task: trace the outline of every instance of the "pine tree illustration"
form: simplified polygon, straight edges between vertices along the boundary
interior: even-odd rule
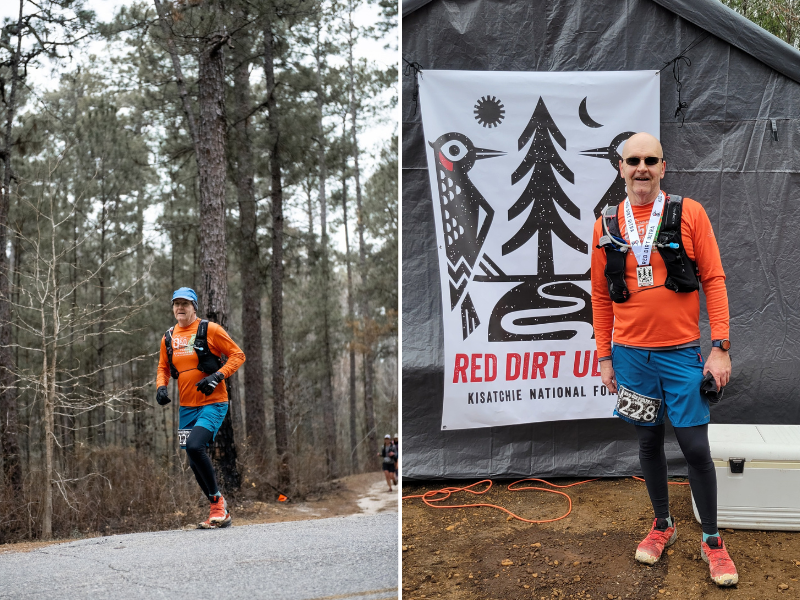
[[[576,219],[580,218],[580,210],[569,198],[560,185],[554,170],[570,183],[574,183],[574,175],[561,158],[554,144],[553,139],[566,151],[566,140],[557,127],[541,96],[529,122],[519,139],[517,147],[520,151],[531,141],[524,159],[512,175],[512,184],[519,183],[532,169],[532,174],[526,188],[508,212],[509,222],[519,216],[532,204],[532,208],[521,228],[502,247],[502,254],[506,255],[516,250],[538,233],[537,275],[550,275],[554,273],[552,233],[571,247],[583,253],[588,253],[588,245],[569,229],[560,216],[556,207],[556,203],[566,212]]]

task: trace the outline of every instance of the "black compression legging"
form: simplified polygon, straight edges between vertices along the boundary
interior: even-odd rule
[[[213,438],[213,432],[200,426],[195,426],[192,430],[187,440],[186,449],[190,466],[195,475],[197,481],[206,496],[209,497],[218,491],[216,478],[212,463],[206,451],[206,447]]]
[[[687,462],[690,486],[701,519],[703,534],[717,534],[717,486],[715,468],[711,458],[707,424],[693,427],[675,427],[674,430],[683,454]],[[639,443],[639,457],[647,488],[654,510],[656,519],[669,517],[669,508],[666,455],[664,450],[665,424],[655,426],[636,426]]]

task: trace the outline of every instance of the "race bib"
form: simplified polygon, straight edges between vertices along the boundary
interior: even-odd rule
[[[188,438],[191,433],[192,429],[178,429],[177,434],[178,432],[178,439],[180,448],[185,450]]]
[[[629,419],[643,423],[650,423],[654,422],[658,414],[662,400],[658,398],[652,398],[637,393],[619,385],[616,412]]]

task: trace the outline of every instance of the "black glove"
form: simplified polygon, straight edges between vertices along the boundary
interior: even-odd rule
[[[158,404],[164,406],[171,402],[171,400],[168,396],[167,387],[165,386],[160,386],[157,390],[156,401],[157,399]]]
[[[716,380],[712,374],[709,371],[704,377],[701,383],[700,389],[701,393],[711,405],[716,404],[722,399],[724,391],[724,387],[720,389],[717,388]]]
[[[220,371],[208,376],[196,384],[198,392],[199,391],[208,397],[213,392],[219,383],[224,380],[224,376]]]

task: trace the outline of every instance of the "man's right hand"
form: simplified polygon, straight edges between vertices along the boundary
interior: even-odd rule
[[[157,399],[158,404],[164,406],[171,402],[171,400],[168,396],[167,388],[166,386],[162,386],[157,389],[156,401]]]
[[[613,366],[612,364],[612,360],[605,360],[600,363],[600,369],[602,382],[611,393],[617,393],[617,383]]]

